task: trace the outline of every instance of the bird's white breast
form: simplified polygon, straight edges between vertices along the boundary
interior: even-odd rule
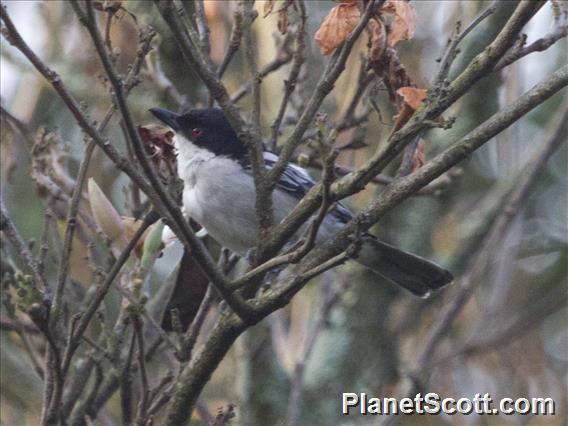
[[[176,136],[176,146],[178,150],[178,174],[184,182],[183,199],[184,213],[195,220],[207,229],[210,235],[223,245],[238,253],[244,253],[256,243],[257,225],[254,206],[255,202],[255,196],[254,183],[251,177],[243,172],[242,167],[236,162],[226,157],[218,157],[204,149],[197,147],[182,137]]]

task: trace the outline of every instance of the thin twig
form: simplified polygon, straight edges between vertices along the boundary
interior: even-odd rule
[[[276,57],[271,61],[262,67],[258,72],[258,78],[262,81],[265,77],[281,68],[283,66],[289,63],[293,56],[286,50],[282,51],[284,52],[279,52]],[[249,81],[244,84],[234,92],[230,99],[232,102],[236,103],[243,99],[247,95],[251,92],[252,86],[251,82]]]
[[[461,22],[456,23],[456,34],[451,40],[449,45],[441,61],[439,72],[434,81],[434,85],[440,85],[448,76],[452,64],[459,52],[457,48],[462,40],[477,26],[496,11],[496,6],[491,6],[485,10],[478,16],[462,31],[460,31]]]
[[[283,254],[275,257],[248,272],[239,279],[232,283],[232,288],[240,288],[254,280],[272,269],[285,264],[298,263],[314,246],[319,229],[326,216],[329,212],[332,201],[329,195],[331,185],[334,179],[334,164],[339,151],[333,149],[327,155],[324,162],[324,167],[322,177],[322,183],[324,191],[320,208],[312,221],[306,229],[305,233],[300,239],[300,244],[295,246],[292,251]]]
[[[229,44],[226,51],[224,56],[217,70],[217,77],[221,79],[233,58],[236,53],[240,47],[241,43],[243,18],[240,10],[234,11],[233,20],[233,27],[231,33]]]
[[[250,79],[252,90],[252,106],[250,132],[256,135],[260,135],[260,113],[261,91],[261,79],[258,74],[256,56],[256,41],[253,36],[252,25],[257,16],[253,2],[241,2],[243,21],[243,39],[245,46],[245,54],[246,62],[250,75]],[[259,224],[259,236],[269,228],[273,220],[272,204],[269,191],[264,184],[266,173],[263,154],[263,145],[260,137],[251,139],[247,145],[251,167],[257,193],[255,205]]]
[[[361,60],[359,72],[357,80],[357,87],[349,104],[345,111],[342,121],[343,123],[347,123],[351,121],[355,121],[355,117],[354,117],[356,110],[365,91],[368,86],[376,77],[376,73],[367,71],[367,61],[363,56]]]
[[[4,204],[3,198],[0,195],[0,229],[7,237],[20,257],[22,258],[27,269],[35,277],[35,284],[42,293],[45,301],[49,302],[51,298],[51,292],[46,278],[37,261],[16,228]]]
[[[335,83],[345,68],[346,62],[351,52],[356,41],[374,14],[381,1],[372,0],[368,2],[365,12],[362,15],[360,21],[347,38],[343,45],[329,63],[323,75],[319,81],[303,113],[291,134],[284,144],[278,160],[270,173],[271,184],[275,185],[289,162],[303,135],[311,123],[324,99],[330,93],[333,88]]]
[[[555,31],[547,36],[539,39],[527,46],[520,46],[517,49],[513,48],[513,50],[502,58],[495,66],[493,70],[495,72],[499,71],[505,67],[522,58],[532,53],[544,51],[560,40],[568,35],[568,26],[565,25],[559,28]]]
[[[210,54],[210,50],[209,29],[205,12],[204,0],[198,0],[195,2],[196,14],[196,18],[197,28],[199,35],[199,41],[200,47],[203,52],[208,55]]]
[[[387,186],[375,200],[358,214],[354,219],[331,239],[320,245],[317,249],[312,251],[303,261],[302,270],[317,269],[321,263],[332,256],[336,256],[353,242],[353,234],[358,232],[365,231],[374,224],[390,209],[451,168],[521,117],[556,93],[568,84],[568,66],[565,66],[551,75],[547,80],[538,84],[510,105],[504,108],[459,141],[453,144],[446,150],[431,160],[411,175],[395,180],[391,185]],[[303,287],[303,278],[314,274],[297,272],[295,276],[286,280],[279,290],[274,289],[264,294],[261,302],[256,305],[258,312],[270,312],[274,309],[284,306],[287,300]]]
[[[130,425],[132,422],[132,367],[132,362],[134,355],[136,344],[136,333],[133,333],[131,337],[125,361],[121,369],[120,378],[120,397],[122,421],[123,425]]]
[[[321,332],[325,327],[329,319],[332,308],[337,304],[340,299],[340,295],[345,291],[345,284],[341,283],[332,289],[332,282],[323,284],[320,293],[322,300],[317,319],[312,325],[304,345],[303,353],[295,366],[289,395],[287,411],[287,425],[294,426],[299,424],[300,417],[302,406],[302,399],[304,387],[303,379],[306,365],[312,353],[318,338]]]
[[[52,210],[48,206],[44,213],[44,219],[43,228],[40,246],[38,262],[38,267],[42,274],[45,270],[45,264],[49,250],[49,237],[51,225],[53,218],[53,214]]]
[[[210,307],[216,296],[211,285],[209,285],[205,294],[205,295],[193,320],[182,338],[180,356],[183,361],[189,360],[203,324]]]
[[[75,230],[77,223],[77,216],[80,202],[83,196],[83,186],[86,179],[90,161],[96,145],[94,141],[90,140],[87,144],[83,158],[81,160],[77,177],[69,205],[66,222],[66,227],[62,252],[59,267],[55,294],[50,315],[51,326],[54,331],[58,325],[62,325],[62,308],[65,286],[70,265],[72,245]]]
[[[148,320],[148,322],[157,333],[164,342],[171,348],[174,355],[179,356],[179,349],[174,341],[170,337],[163,329],[160,325],[147,311],[141,303],[137,300],[135,296],[126,289],[120,286],[117,286],[117,289],[121,295],[125,297],[133,306],[133,308],[138,310],[138,312]]]
[[[44,368],[41,364],[39,357],[39,354],[36,353],[37,349],[34,346],[30,340],[28,334],[31,332],[23,328],[17,328],[16,331],[23,343],[24,347],[30,358],[34,370],[43,381],[45,379],[45,375]],[[39,332],[39,330],[35,329],[35,332]]]
[[[305,43],[306,33],[305,27],[306,27],[307,18],[304,0],[298,0],[297,3],[300,14],[300,22],[297,30],[296,39],[296,46],[292,58],[292,66],[288,77],[284,82],[284,93],[277,116],[273,121],[271,125],[271,139],[268,147],[274,152],[276,151],[277,141],[281,125],[290,97],[295,90],[297,81],[302,67],[305,61],[305,53],[306,47]]]
[[[419,371],[431,358],[434,351],[440,341],[450,329],[452,323],[472,294],[474,290],[481,281],[476,279],[487,263],[487,259],[505,235],[524,202],[531,192],[537,180],[551,155],[565,142],[565,136],[568,131],[568,112],[565,112],[553,134],[538,152],[533,161],[531,169],[525,174],[524,181],[518,184],[515,190],[508,198],[504,205],[501,213],[495,220],[483,243],[479,247],[476,255],[471,262],[470,266],[460,281],[460,285],[451,304],[444,310],[431,333],[423,350],[418,358],[415,370]]]
[[[100,305],[118,274],[130,256],[136,245],[146,230],[154,221],[153,217],[147,216],[142,222],[113,265],[108,274],[104,282],[97,289],[90,304],[88,306],[78,322],[68,346],[65,351],[63,366],[63,371],[67,371],[72,357],[78,345],[81,338]]]
[[[147,420],[147,416],[149,392],[149,387],[147,373],[146,369],[145,350],[144,338],[143,333],[141,319],[134,315],[133,320],[133,326],[135,333],[138,346],[138,353],[137,357],[140,377],[140,400],[138,404],[136,417],[134,423],[135,425],[144,426]]]

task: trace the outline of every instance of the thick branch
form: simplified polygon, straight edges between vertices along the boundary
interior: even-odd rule
[[[426,130],[437,117],[471,88],[480,79],[492,72],[493,67],[512,45],[517,35],[523,27],[542,6],[543,2],[525,1],[521,2],[509,20],[492,43],[472,61],[470,65],[453,81],[445,95],[422,109],[418,110],[404,127],[393,134],[385,147],[377,152],[366,162],[356,170],[337,181],[332,188],[334,199],[342,199],[360,191],[412,141],[414,137]],[[302,200],[291,213],[273,233],[270,244],[277,247],[289,238],[313,212],[317,209],[321,202],[322,185],[316,185]]]
[[[354,234],[368,229],[378,221],[387,211],[391,209],[449,169],[468,157],[473,152],[534,108],[539,105],[559,91],[568,84],[568,66],[564,66],[545,81],[535,86],[512,104],[508,106],[479,126],[459,141],[430,161],[411,175],[397,179],[385,188],[378,198],[359,214],[342,230],[332,238],[310,253],[300,265],[299,273],[309,270],[346,249],[352,242]],[[260,301],[259,312],[267,313],[286,305],[291,296],[301,289],[305,283],[297,279],[289,278],[280,289],[272,289]],[[341,182],[336,192],[341,193]]]

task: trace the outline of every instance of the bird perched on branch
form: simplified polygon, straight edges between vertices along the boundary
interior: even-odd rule
[[[222,110],[217,108],[194,109],[182,115],[160,108],[152,108],[151,113],[175,132],[174,142],[177,153],[178,176],[184,181],[183,198],[183,212],[205,228],[210,236],[235,253],[243,255],[256,246],[258,226],[255,204],[256,192],[247,149],[228,122]],[[451,273],[434,263],[386,244],[370,234],[363,234],[361,248],[355,260],[364,266],[418,296],[425,297],[432,291],[440,288],[453,280]],[[286,217],[301,199],[316,184],[307,172],[297,165],[289,164],[282,174],[272,194],[275,223],[279,222]],[[325,217],[320,226],[314,243],[318,244],[331,237],[354,217],[346,206],[339,201]],[[272,169],[278,158],[275,154],[264,152],[265,166]],[[301,234],[306,225],[296,233]]]

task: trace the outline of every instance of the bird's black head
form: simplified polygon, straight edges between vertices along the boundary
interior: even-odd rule
[[[222,110],[218,108],[193,109],[183,114],[179,114],[160,108],[153,108],[149,111],[159,119],[174,130],[177,133],[182,135],[191,143],[201,148],[206,149],[219,156],[226,156],[238,159],[243,158],[247,152],[246,147],[241,142],[227,120]]]

